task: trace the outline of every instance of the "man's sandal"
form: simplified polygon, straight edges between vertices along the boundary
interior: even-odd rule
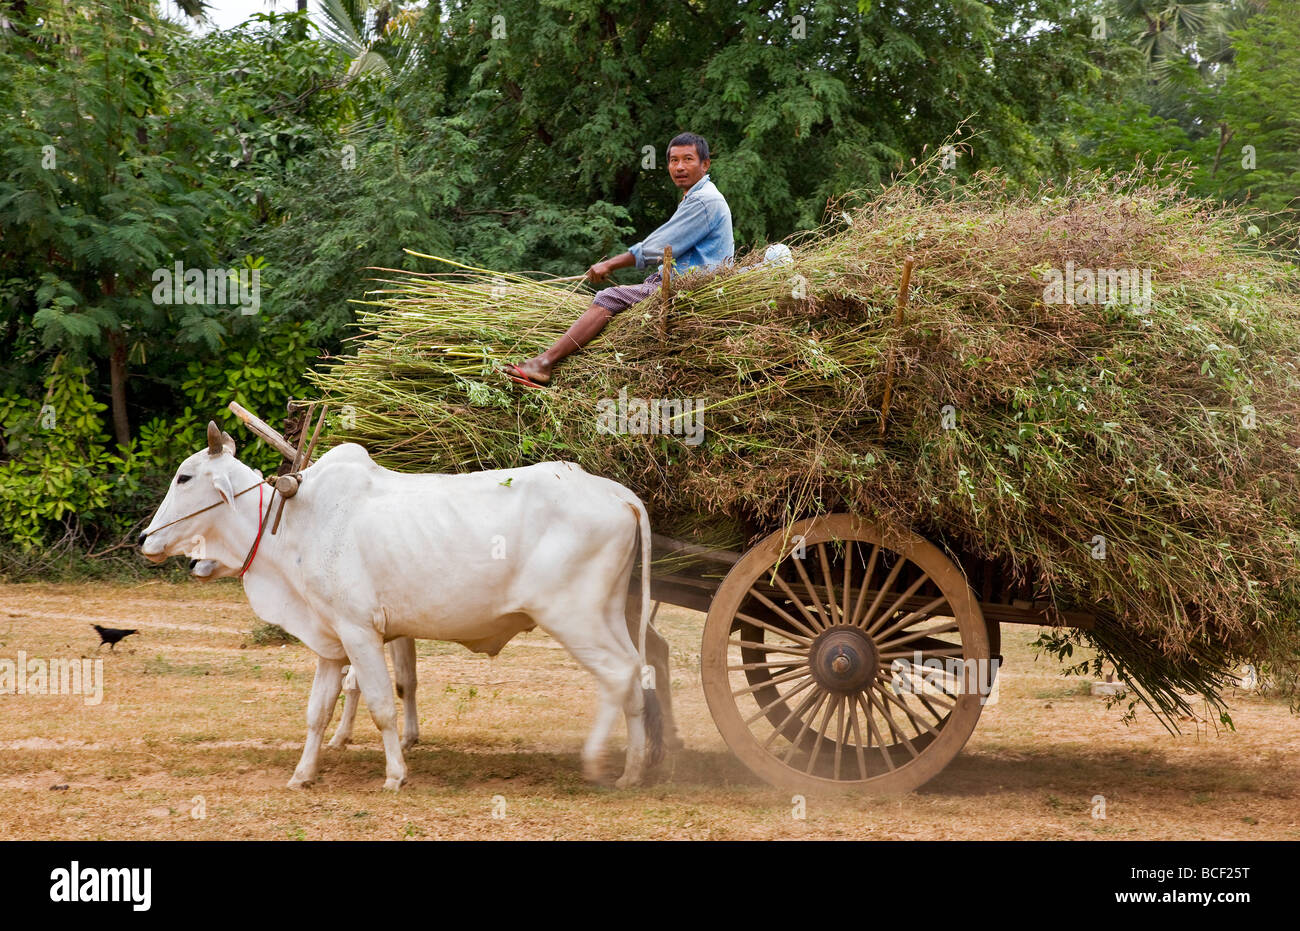
[[[535,380],[526,374],[518,365],[512,364],[507,364],[501,371],[514,382],[527,387],[536,388],[544,388],[549,382],[540,382]]]

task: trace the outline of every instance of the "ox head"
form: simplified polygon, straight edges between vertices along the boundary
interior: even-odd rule
[[[223,524],[229,524],[229,516],[235,509],[236,484],[243,488],[258,474],[235,458],[236,447],[233,438],[210,420],[207,432],[207,447],[188,457],[178,469],[164,499],[138,540],[142,555],[152,562],[160,563],[170,556],[185,554],[192,556],[191,570],[200,578],[220,577],[219,567],[229,560],[222,559]]]

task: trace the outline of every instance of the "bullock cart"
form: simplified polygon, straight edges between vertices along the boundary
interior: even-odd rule
[[[707,547],[654,533],[651,590],[655,604],[667,603],[707,613],[700,653],[701,679],[711,716],[727,745],[750,770],[769,783],[798,793],[895,793],[913,790],[935,776],[958,754],[970,736],[996,684],[1001,624],[1092,626],[1089,614],[1052,611],[1007,583],[993,564],[952,554],[907,529],[882,527],[845,512],[807,518],[757,539],[744,552]],[[308,465],[325,409],[312,432],[313,408],[306,409],[296,445],[234,402],[229,406],[247,426],[286,456],[278,488],[292,496],[299,471]],[[641,591],[637,575],[631,591]]]

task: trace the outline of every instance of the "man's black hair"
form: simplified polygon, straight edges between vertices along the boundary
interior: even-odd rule
[[[670,151],[672,147],[694,145],[698,158],[702,162],[710,159],[708,142],[702,137],[690,132],[684,132],[674,137],[670,142],[668,147]]]

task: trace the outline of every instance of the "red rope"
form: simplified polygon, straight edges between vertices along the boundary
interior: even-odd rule
[[[264,484],[259,484],[259,524],[258,533],[252,548],[239,575],[241,579],[251,566],[256,554],[264,528],[264,514],[262,510],[262,505]]]

